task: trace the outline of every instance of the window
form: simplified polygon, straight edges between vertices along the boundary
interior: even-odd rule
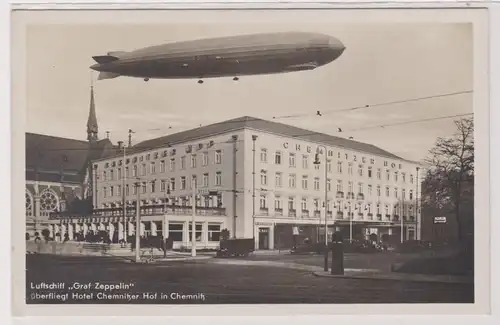
[[[379,179],[380,181],[381,177],[381,169],[377,169],[377,179]]]
[[[263,171],[265,170],[261,171],[260,177],[261,181],[261,185],[267,186],[267,171]]]
[[[410,183],[413,184],[414,180],[414,178],[412,174],[410,176]]]
[[[195,226],[195,238],[197,242],[200,242],[202,239],[202,226],[204,226],[200,223],[196,223]],[[192,234],[193,230],[192,228],[192,224],[190,221],[189,226],[189,241],[193,240],[192,239]]]
[[[278,150],[275,154],[275,164],[280,165],[281,163],[281,152],[279,151]]]
[[[337,165],[337,171],[340,175],[342,172],[342,162],[338,162]]]
[[[389,188],[387,185],[386,190],[386,197],[389,197],[390,196],[389,192]]]
[[[218,171],[220,172],[216,172],[215,182],[215,186],[221,186],[222,184],[222,172]]]
[[[266,209],[267,207],[267,199],[265,195],[260,195],[260,209]]]
[[[301,207],[302,211],[307,210],[307,198],[302,198],[301,203]]]
[[[351,193],[353,192],[353,183],[354,182],[350,181],[348,183],[348,192]]]
[[[114,188],[112,185],[110,188],[110,197],[113,197],[115,193],[114,192]]]
[[[208,187],[209,185],[209,175],[210,174],[206,173],[204,174],[203,175],[203,187]]]
[[[197,163],[196,165],[197,159],[196,154],[195,154],[191,155],[191,157],[190,164],[191,168],[196,168]]]
[[[278,171],[275,175],[276,188],[277,187],[282,187],[282,174],[279,172]]]
[[[377,196],[380,197],[381,195],[381,188],[379,184],[377,187]]]
[[[281,197],[277,196],[275,197],[274,206],[275,210],[281,210],[282,208],[282,204]]]
[[[208,241],[218,242],[220,241],[221,225],[219,224],[208,224]]]
[[[315,171],[316,170],[320,170],[320,164],[314,164],[313,162],[314,166]]]
[[[151,193],[155,193],[156,191],[156,183],[157,182],[153,181],[150,183],[151,185],[150,184],[151,188]]]
[[[125,195],[128,196],[130,195],[130,191],[128,183],[126,186],[125,184]]]
[[[156,169],[155,162],[151,162],[150,165],[150,172],[151,174],[155,174],[156,173]]]
[[[170,171],[175,171],[175,158],[171,158],[170,161]]]
[[[320,210],[319,205],[319,199],[314,199],[314,200],[313,202],[315,211],[319,211]]]
[[[406,199],[406,193],[405,189],[402,189],[402,199]]]
[[[166,182],[165,180],[161,180],[160,185],[160,190],[161,192],[165,192],[166,190]]]
[[[288,204],[288,209],[291,210],[295,210],[294,199],[293,197],[289,197]]]
[[[197,187],[198,182],[197,181],[197,177],[196,175],[192,175],[190,185],[191,190],[194,187],[192,186]]]
[[[222,162],[222,151],[220,150],[216,150],[215,155],[215,164],[221,164]]]
[[[386,170],[386,173],[387,181],[390,181],[390,171],[388,170]]]
[[[307,176],[303,176],[302,179],[302,188],[305,190],[307,190],[308,186],[308,178]]]
[[[296,162],[295,155],[294,153],[290,153],[289,156],[289,167],[296,167]]]
[[[362,195],[363,191],[363,183],[358,183],[358,193],[361,193]]]
[[[395,172],[394,175],[394,181],[397,182],[398,180],[398,172]]]
[[[132,194],[135,195],[137,194],[137,186],[132,186]]]
[[[290,174],[289,177],[289,187],[291,188],[295,188],[296,186],[296,175],[294,174]]]
[[[330,174],[332,171],[332,162],[331,160],[327,160],[327,170]]]
[[[318,178],[314,178],[314,190],[319,190],[320,188],[320,179]]]
[[[267,150],[268,149],[262,148],[260,152],[260,159],[262,163],[267,163]]]
[[[181,177],[180,189],[182,190],[186,190],[186,177],[184,176]]]
[[[177,224],[173,223],[169,223],[169,230],[168,237],[172,239],[174,241],[183,241],[183,232],[184,224],[182,223]]]
[[[348,174],[351,175],[353,174],[353,168],[351,163],[349,163],[348,166]]]
[[[398,198],[398,188],[394,188],[394,197],[397,198]]]
[[[402,173],[401,172],[402,182],[406,182],[406,173]]]
[[[110,180],[114,180],[114,170],[110,170],[109,177],[110,175]]]
[[[337,190],[338,192],[342,192],[343,191],[343,187],[342,180],[337,180]]]
[[[117,178],[118,180],[122,179],[122,170],[123,169],[119,168],[117,170]]]
[[[202,155],[202,164],[203,166],[207,166],[209,163],[209,159],[208,152],[204,152]]]
[[[302,158],[302,165],[303,169],[308,169],[308,164],[309,160],[308,159],[308,155],[303,155]]]
[[[164,173],[166,170],[165,166],[165,162],[166,161],[162,160],[160,162],[160,173]]]
[[[186,157],[184,156],[182,156],[181,159],[180,165],[181,163],[180,169],[183,170],[186,168]]]
[[[170,181],[170,187],[171,191],[175,191],[176,187],[176,183],[175,178],[171,178]]]
[[[368,195],[371,196],[372,196],[372,185],[368,185]]]
[[[125,167],[125,177],[128,177],[129,175],[129,167]]]
[[[146,165],[147,164],[142,164],[141,169],[141,175],[144,176],[145,176],[147,172]]]
[[[385,214],[388,215],[389,215],[389,206],[387,205],[385,205]]]
[[[409,199],[412,200],[413,198],[413,190],[410,190],[409,193]]]
[[[358,170],[359,176],[361,176],[362,178],[363,174],[363,167],[361,166],[359,166]]]
[[[372,169],[370,166],[368,169],[368,177],[371,178],[372,178]]]
[[[147,192],[147,186],[146,182],[143,182],[141,188],[141,193],[143,193],[143,194]]]
[[[331,179],[327,179],[327,190],[329,193],[332,189]]]

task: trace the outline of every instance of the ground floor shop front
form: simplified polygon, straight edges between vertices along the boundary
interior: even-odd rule
[[[50,222],[46,228],[49,233],[49,237],[57,241],[84,241],[92,234],[105,233],[111,243],[118,243],[124,240],[131,241],[135,235],[136,223],[135,217],[128,217],[125,219],[117,217],[87,217],[83,218],[68,218]],[[174,249],[190,249],[192,244],[191,240],[192,236],[192,217],[188,216],[176,216],[166,215],[164,216],[145,216],[141,218],[139,233],[141,237],[158,236],[173,239]],[[195,230],[196,245],[197,249],[213,249],[219,246],[221,231],[226,228],[226,217],[204,216],[197,216]]]
[[[295,245],[307,243],[325,242],[325,224],[323,223],[300,220],[295,221],[283,220],[256,219],[254,230],[256,249],[261,250],[273,249],[280,250],[285,250],[290,249]],[[347,221],[337,221],[334,223],[329,221],[327,233],[329,243],[334,233],[340,233],[344,240],[368,240],[380,242],[383,241],[401,241],[401,231],[403,234],[403,241],[412,240],[417,238],[415,222],[405,224],[386,222],[362,222],[356,221],[351,224]]]

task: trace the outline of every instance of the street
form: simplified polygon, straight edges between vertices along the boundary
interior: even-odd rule
[[[310,271],[283,267],[271,267],[264,265],[230,265],[218,263],[218,259],[176,262],[168,262],[138,265],[116,257],[69,257],[36,254],[27,256],[27,303],[89,303],[114,304],[131,302],[136,303],[162,304],[271,303],[473,303],[474,285],[460,284],[427,283],[381,280],[334,278],[322,278],[313,276]],[[133,284],[131,288],[111,290],[105,294],[122,294],[121,299],[99,298],[96,293],[100,290],[86,289],[77,290],[69,288],[76,282],[81,284],[94,283],[108,285]],[[277,256],[253,256],[249,260],[283,260],[306,265],[322,265],[322,256],[302,256],[281,255]],[[346,258],[346,268],[364,265],[373,268],[386,262],[374,263],[381,258],[354,255]],[[67,300],[37,299],[34,293],[47,294],[51,292],[63,294],[71,292]],[[31,289],[41,283],[65,283],[65,289]],[[71,293],[77,292],[82,293],[95,293],[85,299],[72,299]],[[138,298],[131,301],[124,297],[125,293],[138,294]],[[142,299],[145,292],[153,294],[147,299]],[[387,255],[387,259],[395,258]]]

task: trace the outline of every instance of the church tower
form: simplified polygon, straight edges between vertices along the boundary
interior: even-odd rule
[[[90,143],[93,143],[98,141],[98,126],[96,112],[95,107],[94,94],[93,85],[91,85],[90,102],[90,106],[88,119],[87,124],[87,138]]]

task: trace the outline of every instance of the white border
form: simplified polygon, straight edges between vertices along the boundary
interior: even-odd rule
[[[9,138],[10,131],[7,123],[10,119],[8,110],[2,110],[2,114],[6,113],[0,120],[7,125],[0,129],[1,131],[5,133],[1,138],[2,147],[5,151],[10,152],[9,148],[10,146],[10,136]],[[360,321],[364,323],[368,321],[371,322],[376,321],[374,322],[382,321],[385,323],[389,323],[393,322],[400,324],[402,320],[400,316],[372,316],[368,319],[361,319]],[[271,306],[259,306],[253,311],[248,310],[244,313],[238,312],[237,315],[242,315],[246,314],[259,315],[270,314],[269,312],[278,308]],[[499,17],[497,20],[492,19],[491,24],[492,24],[491,29],[493,31],[498,31],[500,28],[500,23],[498,20],[500,17],[500,6],[492,4],[489,5],[490,8],[495,8],[496,13],[492,13],[489,15]],[[10,107],[8,98],[7,94],[9,93],[8,89],[9,81],[9,73],[1,74],[4,76],[3,83],[4,87],[2,88],[6,94],[0,98],[4,99],[4,103],[3,107]],[[154,308],[150,310],[147,306],[134,306],[138,308],[130,308],[131,306],[127,307],[128,311],[129,310],[137,309],[141,315],[149,315],[156,314],[159,308],[152,307]],[[227,306],[209,306],[208,305],[209,309],[215,310],[215,315],[220,315],[222,314],[227,315],[229,310],[232,309],[235,311],[233,307]],[[498,144],[498,139],[492,137],[491,148],[492,149],[490,158],[491,166],[495,166],[494,161],[499,161],[494,159],[498,154],[496,153],[498,146],[494,144]],[[456,7],[467,7],[467,4],[462,3],[458,5],[456,3],[452,5],[450,0],[445,4],[441,3],[436,5],[436,2],[430,3],[425,4],[426,7],[447,7],[451,6]],[[411,323],[415,322],[421,323],[429,320],[432,322],[437,320],[435,316],[431,316],[433,317],[429,319],[428,317],[422,318],[421,317],[410,319],[408,317],[404,317],[405,323]],[[498,120],[498,114],[496,110],[492,109],[491,114],[491,129],[492,135],[496,135],[496,129],[493,121]],[[48,314],[56,314],[60,315],[64,314],[69,315],[65,312],[62,312],[60,306],[53,308],[48,308],[48,305],[44,310],[50,309]],[[4,14],[0,19],[1,22],[4,22],[4,24],[7,29],[9,28],[8,11],[5,10],[1,12]],[[7,233],[0,237],[1,239],[6,241],[2,247],[10,247],[10,239]],[[472,318],[461,316],[459,316],[459,320],[463,320],[468,323],[472,321],[477,322],[479,318],[477,316]],[[8,68],[8,52],[7,47],[1,47],[6,53],[1,57],[5,57],[7,59],[4,65],[5,67],[4,71],[8,71],[7,66]],[[348,319],[352,320],[354,317],[347,316],[337,316],[338,318],[334,320],[345,323]],[[10,197],[9,196],[10,192],[10,188],[6,186],[4,195],[2,195],[5,201],[9,202]],[[500,57],[498,52],[497,46],[491,46],[491,51],[497,53],[492,53],[491,57],[496,58]],[[495,82],[499,79],[497,79],[492,75],[490,76],[492,85],[492,89],[499,89],[498,85]],[[376,5],[376,4],[371,3],[363,6],[364,7],[379,7],[377,8],[391,6],[391,4]],[[490,71],[495,72],[493,65],[496,64],[497,68],[497,77],[498,75],[498,64],[495,60],[491,60],[491,64]],[[11,296],[6,293],[10,290],[2,290],[4,299],[8,301]],[[6,285],[6,289],[8,288],[7,284],[10,278],[9,274],[6,274],[7,276],[5,280],[0,282],[2,285]],[[500,197],[500,196],[496,195],[497,193],[496,187],[491,186],[492,192],[492,197]],[[395,309],[398,308],[397,305],[389,305],[389,308],[385,310],[391,312]],[[456,323],[458,319],[449,319],[447,316],[446,319],[439,319],[439,321],[448,321]],[[384,307],[374,306],[379,310],[373,310],[378,314],[384,311]],[[354,7],[351,5],[347,5],[344,3],[339,5],[333,6],[334,7],[342,7],[344,8],[349,7]],[[288,309],[288,313],[295,309],[292,304],[284,307]],[[119,311],[115,308],[109,308],[112,307],[117,307],[115,306],[102,306],[111,311],[114,310]],[[0,35],[8,39],[9,33],[1,30],[5,32]],[[495,244],[495,235],[492,238],[492,247],[498,247]],[[492,278],[491,286],[493,287],[496,282],[494,278]],[[495,92],[491,91],[492,100],[495,100],[494,95],[495,97]],[[137,7],[136,3],[128,5],[129,8],[133,7]],[[492,218],[491,221],[492,222],[491,226],[493,226],[496,222],[494,218]],[[481,318],[488,322],[493,320],[490,318]],[[81,320],[87,322],[95,320],[85,318],[86,319]],[[9,163],[7,163],[5,170],[10,170]],[[495,169],[491,168],[492,176],[494,176]],[[305,7],[311,7],[315,5],[310,4],[306,4]],[[332,7],[332,5],[322,4],[321,7],[326,6]],[[295,316],[293,320],[298,320],[302,318]],[[70,5],[71,9],[75,9],[76,5]],[[495,200],[492,200],[492,205],[496,206]],[[195,1],[189,1],[191,7]],[[482,6],[474,2],[473,6]],[[488,203],[488,199],[487,195],[483,195],[486,196],[485,202]],[[9,306],[10,304],[3,303],[2,306]],[[413,309],[415,313],[422,314],[415,309]],[[2,227],[3,230],[11,228],[9,227]],[[344,310],[343,314],[344,313],[349,313],[349,310]],[[482,276],[487,275],[488,272],[479,275]],[[224,323],[222,320],[216,320],[220,323]],[[198,313],[193,310],[190,314]],[[496,102],[498,102],[498,95],[496,95]],[[65,2],[67,3],[72,1],[58,1],[61,2]],[[495,274],[494,270],[493,268],[491,274]],[[199,320],[196,322],[203,321],[207,321],[209,320]],[[495,37],[491,37],[492,41],[494,41]],[[363,309],[366,309],[366,305],[363,305]],[[110,314],[124,314],[122,313],[112,313]],[[257,320],[255,319],[251,320],[248,320],[253,322]],[[227,3],[222,6],[228,7]],[[204,314],[200,308],[199,312]],[[16,161],[16,164],[19,164],[21,162]],[[495,107],[492,102],[491,107]],[[492,210],[491,215],[495,215]],[[480,227],[477,223],[475,227]],[[7,258],[2,259],[4,260],[8,260],[8,255]],[[442,307],[447,307],[444,305],[439,305]],[[91,314],[97,315],[93,311]],[[38,318],[37,323],[41,323]],[[171,310],[170,315],[174,314]],[[403,5],[404,7],[408,7],[408,5]],[[347,308],[353,310],[355,313],[355,309]],[[5,213],[6,216],[11,214]],[[270,1],[266,1],[266,3],[270,3]],[[492,229],[496,229],[495,227],[491,227]],[[152,321],[159,321],[157,320],[151,320]],[[115,7],[112,4],[111,7]],[[356,7],[360,7],[357,4]],[[49,7],[45,7],[46,10]],[[493,210],[497,212],[497,209]],[[492,259],[492,265],[494,264]],[[5,289],[2,286],[1,289]],[[318,309],[317,312],[321,312]],[[457,311],[453,312],[457,314]],[[342,317],[340,320],[338,317]],[[234,320],[230,321],[234,323]],[[91,2],[90,0],[86,3]],[[495,88],[494,85],[498,86]],[[41,2],[40,0],[36,2]],[[108,1],[109,3],[113,1]],[[122,8],[124,6],[119,6]],[[360,307],[355,307],[358,309]],[[316,319],[319,321],[321,319]],[[52,322],[54,320],[49,320]],[[72,322],[76,320],[71,320]],[[241,6],[242,4],[237,5]],[[493,177],[490,178],[493,180]],[[1,188],[4,190],[4,187]],[[154,312],[153,309],[156,309]],[[86,314],[89,314],[87,311]],[[496,106],[498,107],[498,103]],[[235,307],[239,309],[241,308]],[[242,320],[238,320],[239,322]],[[497,119],[494,118],[497,117]],[[310,321],[310,319],[307,320]],[[211,321],[215,320],[210,320]]]

